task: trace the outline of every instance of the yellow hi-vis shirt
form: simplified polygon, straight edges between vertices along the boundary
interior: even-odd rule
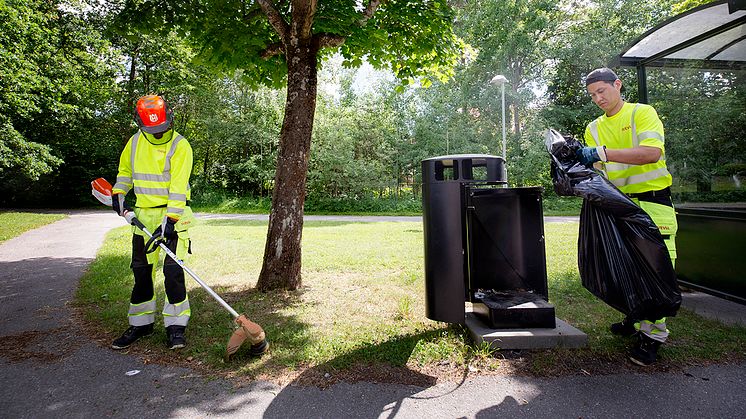
[[[608,179],[624,193],[637,193],[660,190],[672,185],[672,179],[665,162],[664,133],[663,125],[653,107],[645,104],[624,103],[622,108],[616,115],[609,117],[605,114],[593,121],[586,128],[584,138],[587,145],[605,146],[610,149],[622,149],[643,146],[655,147],[661,149],[661,157],[657,162],[641,165],[634,165],[611,162],[602,165]]]
[[[191,146],[186,139],[174,130],[170,130],[159,140],[151,135],[139,131],[130,138],[120,156],[119,169],[116,183],[113,188],[112,192],[125,194],[134,188],[136,196],[136,206],[140,208],[147,208],[166,207],[166,215],[177,220],[183,215],[191,193],[189,183],[193,162],[193,154]]]

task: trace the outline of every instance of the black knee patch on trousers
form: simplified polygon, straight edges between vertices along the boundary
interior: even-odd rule
[[[163,269],[165,280],[164,285],[168,300],[172,304],[176,304],[184,301],[186,297],[185,278],[183,269],[179,265],[175,264],[165,264]]]
[[[163,272],[165,280],[164,282],[164,286],[168,299],[171,304],[177,304],[184,301],[186,298],[185,277],[183,269],[170,257],[166,256],[164,260]],[[169,240],[166,244],[169,249],[176,255],[179,240]]]
[[[135,281],[132,292],[130,302],[133,304],[139,304],[153,299],[154,294],[152,272],[153,274],[153,265],[145,265],[145,266],[132,267]]]
[[[146,254],[145,249],[145,244],[144,237],[139,235],[133,234],[132,241],[132,245],[131,268],[147,266],[149,265]]]

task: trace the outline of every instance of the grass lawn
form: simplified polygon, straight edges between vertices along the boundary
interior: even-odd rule
[[[303,235],[303,287],[298,291],[261,293],[253,289],[260,270],[267,222],[227,220],[204,220],[191,230],[194,254],[186,263],[235,308],[264,327],[271,345],[270,353],[259,359],[251,359],[243,348],[232,361],[224,362],[222,356],[232,330],[230,315],[187,277],[193,316],[187,332],[189,346],[175,355],[167,350],[160,315],[157,322],[159,332],[133,346],[132,351],[152,359],[187,364],[230,375],[319,384],[325,380],[356,379],[425,384],[436,378],[457,379],[467,374],[598,374],[636,369],[626,362],[626,351],[631,342],[610,335],[607,325],[623,317],[581,287],[577,269],[577,223],[549,223],[545,226],[550,299],[559,317],[589,334],[589,348],[507,352],[494,352],[485,347],[474,346],[463,327],[431,321],[424,317],[423,231],[421,223],[397,222],[363,223],[335,222],[306,222]],[[132,278],[129,268],[129,227],[112,230],[80,285],[77,300],[94,333],[106,345],[126,328],[126,313]],[[673,368],[677,366],[746,359],[746,328],[724,326],[682,310],[678,316],[668,320],[672,338],[661,350],[662,360],[653,370]],[[162,303],[162,275],[156,279]]]
[[[0,243],[20,235],[25,232],[60,220],[67,216],[63,214],[49,214],[37,213],[15,212],[0,212]]]

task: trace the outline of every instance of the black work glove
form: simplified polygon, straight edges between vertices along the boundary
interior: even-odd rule
[[[121,193],[117,193],[112,195],[112,208],[118,215],[123,216],[126,208],[124,197],[126,197]]]
[[[175,225],[178,221],[174,219],[166,216],[163,221],[161,225],[157,228],[153,234],[154,237],[163,237],[167,241],[171,241],[178,238],[178,234],[175,230]]]
[[[145,245],[146,253],[152,253],[159,247],[159,243],[165,241],[167,246],[174,240],[178,239],[178,234],[175,230],[175,225],[178,221],[166,216],[161,225],[159,225],[153,233],[152,236]]]

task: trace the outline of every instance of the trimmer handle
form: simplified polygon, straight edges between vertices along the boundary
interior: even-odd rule
[[[130,210],[132,209],[127,209],[124,214],[124,217],[126,221],[130,224],[135,226],[144,231],[146,231],[146,229],[144,225],[139,221],[135,215],[134,211]]]

